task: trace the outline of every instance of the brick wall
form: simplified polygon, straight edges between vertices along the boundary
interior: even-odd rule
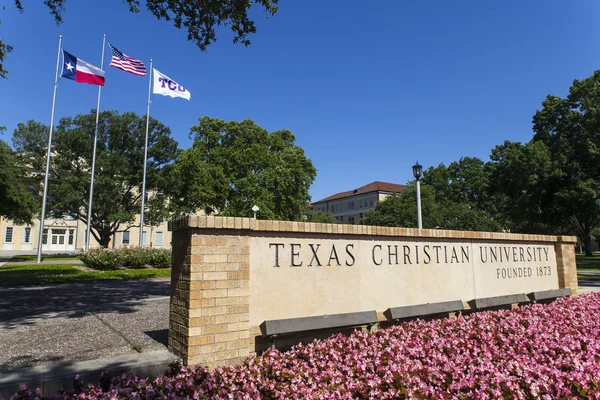
[[[559,286],[561,288],[571,288],[572,294],[575,295],[578,293],[578,286],[576,262],[575,251],[575,244],[572,237],[559,236],[555,245]]]
[[[239,231],[224,235],[204,230],[202,234],[198,229],[176,231],[174,235],[171,311],[169,335],[169,350],[183,359],[185,364],[200,364],[212,366],[239,363],[249,355],[249,257],[248,236],[242,236]]]

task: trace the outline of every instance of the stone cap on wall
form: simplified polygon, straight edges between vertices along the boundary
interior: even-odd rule
[[[332,224],[309,222],[262,220],[240,217],[198,216],[185,216],[169,222],[168,227],[170,231],[174,231],[191,228],[206,229],[225,229],[244,230],[260,232],[287,232],[347,235],[385,236],[396,237],[411,237],[428,238],[513,241],[551,242],[557,242],[574,244],[578,241],[576,236],[562,236],[510,233],[447,230],[389,227],[343,224]]]

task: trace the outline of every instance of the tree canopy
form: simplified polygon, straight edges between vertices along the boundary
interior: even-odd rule
[[[436,187],[426,184],[421,185],[421,203],[423,228],[434,229],[492,231],[500,231],[500,226],[486,211],[476,209],[459,199],[450,199],[445,193],[450,192],[448,180],[444,187],[440,181]],[[417,227],[417,213],[416,186],[413,182],[400,193],[389,196],[376,204],[374,210],[367,212],[361,223],[368,225],[373,225],[399,227]],[[437,172],[445,168],[443,165],[432,171]],[[435,174],[430,170],[430,176]]]
[[[202,209],[209,213],[216,212],[225,216],[244,216],[249,217],[253,215],[251,208],[255,205],[259,206],[258,219],[303,220],[310,197],[307,190],[316,177],[316,170],[312,163],[305,155],[303,149],[295,144],[295,136],[288,130],[281,130],[270,133],[250,120],[226,122],[222,120],[202,117],[197,125],[191,128],[194,139],[192,148],[183,151],[173,166],[174,172],[178,179],[172,202],[182,208],[191,211]]]
[[[333,224],[338,223],[333,215],[329,212],[318,210],[306,210],[306,218],[303,220],[307,222],[330,223]]]
[[[549,95],[542,104],[543,108],[536,113],[533,119],[534,133],[533,142],[540,142],[547,146],[554,166],[554,174],[546,189],[554,192],[551,218],[562,222],[561,226],[579,235],[582,239],[588,253],[592,230],[600,223],[600,141],[600,70],[584,80],[575,80],[566,98]]]
[[[35,194],[35,185],[30,186],[27,170],[20,159],[4,141],[0,140],[0,216],[10,219],[18,224],[31,223],[34,216],[39,210],[38,200]]]
[[[132,113],[119,114],[115,111],[105,111],[100,114],[97,147],[91,231],[95,239],[103,246],[107,247],[113,234],[125,223],[131,223],[140,211],[143,170],[144,141],[146,118]],[[95,110],[88,114],[62,118],[54,133],[48,193],[48,210],[51,216],[58,217],[69,216],[87,223],[87,217],[95,122]],[[178,153],[177,144],[171,137],[169,128],[150,117],[148,142],[147,191],[152,194],[148,203],[149,216],[159,219],[166,214],[164,195],[167,188],[171,186],[170,168]],[[17,125],[13,140],[15,149],[28,157],[34,170],[45,171],[40,167],[45,161],[46,136],[41,133],[47,131],[47,127],[33,121]],[[38,182],[44,177],[40,173]]]
[[[216,28],[222,26],[229,27],[234,34],[233,43],[239,42],[247,46],[251,43],[248,36],[256,32],[255,22],[249,17],[249,11],[253,4],[261,5],[268,15],[274,16],[277,11],[278,0],[257,0],[253,2],[246,0],[147,0],[142,2],[138,0],[123,0],[127,3],[130,12],[138,13],[143,3],[152,14],[160,20],[172,21],[176,28],[186,28],[188,35],[188,39],[196,44],[201,50],[205,50],[210,44],[217,40],[216,33]],[[44,3],[48,8],[58,24],[62,23],[66,0],[45,0]],[[6,78],[8,72],[3,67],[3,61],[12,48],[0,39],[0,77]],[[24,9],[22,0],[14,0],[16,8],[22,13]]]

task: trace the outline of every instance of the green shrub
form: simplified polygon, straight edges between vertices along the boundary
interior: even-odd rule
[[[148,253],[149,260],[149,264],[154,266],[156,268],[167,268],[171,267],[171,261],[172,254],[170,250],[164,249],[150,249],[153,250]]]
[[[171,266],[171,251],[166,249],[157,249],[132,247],[130,248],[108,249],[92,249],[84,253],[80,257],[85,266],[96,269],[103,270],[114,270],[122,267],[127,268],[143,268],[148,265],[157,268],[167,268]]]
[[[120,251],[113,249],[105,249],[91,249],[88,251],[81,254],[80,258],[84,265],[91,268],[102,270],[113,270],[117,269],[123,265],[123,261]]]
[[[145,253],[145,249],[141,248],[124,248],[119,250],[122,260],[123,266],[136,269],[139,268],[143,268],[147,264],[152,265],[147,262],[147,258]]]

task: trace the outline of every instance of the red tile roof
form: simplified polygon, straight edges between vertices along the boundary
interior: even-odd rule
[[[406,188],[406,185],[396,184],[392,183],[375,181],[357,189],[338,193],[318,201],[312,203],[313,205],[319,203],[336,200],[348,197],[374,192],[398,192]]]

